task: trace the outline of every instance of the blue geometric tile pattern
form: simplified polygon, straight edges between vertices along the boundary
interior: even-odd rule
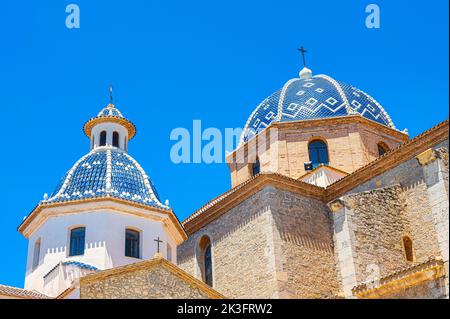
[[[123,117],[121,113],[117,108],[108,106],[104,108],[98,113],[97,117],[109,117],[111,116],[124,118]]]
[[[168,209],[168,207],[162,204],[154,186],[140,165],[129,155],[125,152],[115,147],[106,146],[94,149],[86,155],[81,158],[65,175],[54,191],[48,199],[43,201],[46,203],[71,201],[75,200],[91,198],[107,197],[108,196],[133,201],[138,203],[161,208]]]
[[[73,265],[83,269],[91,270],[95,271],[99,269],[98,268],[94,266],[80,262],[74,261],[67,261],[63,262],[63,265]]]
[[[395,127],[392,121],[381,105],[366,93],[350,85],[333,79],[325,75],[318,75],[313,77],[304,79],[300,78],[291,79],[280,89],[259,104],[250,116],[245,126],[241,137],[240,144],[244,143],[262,131],[274,121],[279,121],[283,122],[300,120],[326,118],[341,116],[345,116],[351,114],[359,114],[364,117],[395,129]]]

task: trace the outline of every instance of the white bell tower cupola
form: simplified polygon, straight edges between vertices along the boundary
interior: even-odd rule
[[[96,117],[90,119],[84,126],[84,132],[90,139],[90,149],[92,150],[102,146],[115,147],[123,151],[128,152],[128,141],[135,136],[136,130],[134,124],[124,117],[118,109],[114,106],[112,99],[112,88],[110,85],[110,103],[98,113]]]

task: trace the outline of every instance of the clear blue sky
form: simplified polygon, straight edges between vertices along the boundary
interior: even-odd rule
[[[74,1],[81,9],[81,29],[70,30],[65,27],[65,8],[69,1],[42,0],[26,2],[3,0],[0,4],[0,99],[3,135],[0,162],[0,191],[2,202],[0,213],[0,283],[23,287],[28,242],[15,230],[25,215],[29,214],[45,192],[51,193],[61,177],[90,147],[81,125],[108,103],[108,83],[114,83],[116,106],[138,127],[138,134],[129,144],[129,152],[143,167],[153,180],[163,200],[168,199],[181,220],[212,198],[230,188],[230,178],[226,164],[205,164],[175,165],[170,162],[169,152],[173,143],[169,139],[170,131],[176,127],[191,128],[193,119],[201,119],[204,127],[242,127],[255,106],[291,78],[297,76],[300,67],[297,46],[304,45],[308,50],[308,63],[315,74],[324,73],[351,84],[371,94],[384,106],[399,129],[407,128],[413,137],[448,117],[448,21],[448,0],[413,1],[399,0],[237,1],[233,0],[195,1],[87,1]],[[381,11],[381,29],[370,30],[365,27],[365,6],[370,3],[379,4]]]

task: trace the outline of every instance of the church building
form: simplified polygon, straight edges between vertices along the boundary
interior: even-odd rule
[[[89,139],[90,150],[70,168],[50,195],[46,195],[19,225],[18,230],[29,242],[24,289],[0,285],[0,298],[56,298],[60,299],[135,298],[328,298],[449,298],[449,200],[448,119],[410,140],[407,130],[398,130],[383,106],[367,93],[327,75],[315,75],[305,66],[296,78],[291,79],[257,106],[246,121],[239,145],[226,159],[230,173],[231,189],[211,200],[180,222],[168,202],[162,203],[150,178],[139,164],[128,152],[128,147],[136,132],[134,124],[126,118],[112,102],[84,124],[84,132]]]

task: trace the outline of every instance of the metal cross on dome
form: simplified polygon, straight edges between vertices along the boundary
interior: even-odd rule
[[[113,87],[111,83],[109,87],[110,102],[112,105],[113,101]]]
[[[300,52],[301,52],[303,63],[304,67],[306,67],[305,53],[307,53],[307,51],[302,45],[301,48],[296,49]]]
[[[160,240],[159,235],[156,240],[155,238],[154,241],[157,242],[157,253],[161,252],[160,251],[160,243],[164,242]]]

